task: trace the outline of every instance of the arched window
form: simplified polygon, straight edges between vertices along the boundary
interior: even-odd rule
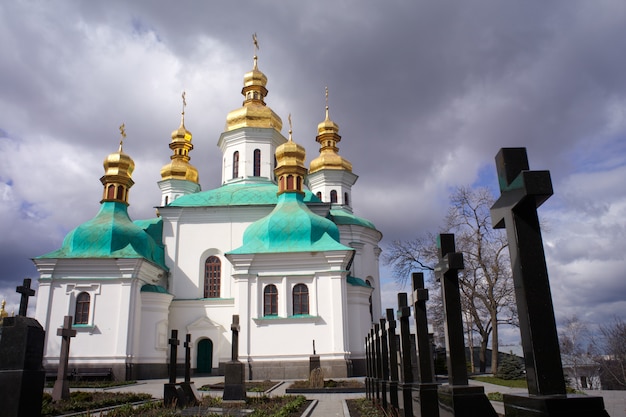
[[[294,178],[292,175],[288,175],[287,177],[286,188],[288,190],[293,190],[294,188]]]
[[[253,172],[253,176],[260,176],[261,168],[261,153],[260,149],[255,149],[254,152],[254,161]]]
[[[120,200],[124,200],[123,192],[124,194],[124,188],[122,186],[118,186],[117,190],[117,194],[116,199]]]
[[[107,191],[107,199],[114,199],[115,195],[115,186],[111,184],[111,185],[108,186]]]
[[[76,302],[75,316],[74,323],[77,324],[89,324],[90,295],[88,293],[82,292],[77,295]]]
[[[237,151],[236,150],[233,154],[233,160],[232,175],[233,179],[238,177],[239,175],[239,152]]]
[[[332,203],[337,203],[337,191],[335,190],[331,190],[330,194],[331,202]]]
[[[276,286],[271,284],[264,287],[264,316],[274,316],[278,315],[277,303],[278,301],[278,292]]]
[[[304,284],[297,284],[293,289],[293,315],[309,314],[309,300],[308,287]]]
[[[349,205],[349,196],[347,192],[345,192],[344,195],[344,205]]]
[[[204,298],[220,298],[221,269],[221,262],[219,258],[215,256],[211,256],[206,259],[205,265],[204,288]]]
[[[302,188],[302,179],[299,175],[297,178],[296,176],[296,190],[300,191]]]
[[[316,194],[317,197],[321,200],[322,200],[322,194],[319,190]]]

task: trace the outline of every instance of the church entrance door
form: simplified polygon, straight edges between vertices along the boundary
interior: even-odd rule
[[[198,342],[197,349],[197,366],[196,373],[211,373],[212,366],[213,342],[209,339],[203,339]]]

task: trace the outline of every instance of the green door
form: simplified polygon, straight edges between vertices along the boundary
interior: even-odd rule
[[[210,339],[203,339],[198,342],[197,349],[197,366],[196,373],[211,373],[212,367],[212,362],[213,344]]]

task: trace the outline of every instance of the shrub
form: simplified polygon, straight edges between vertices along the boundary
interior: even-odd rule
[[[506,380],[513,380],[520,379],[524,377],[524,367],[521,360],[517,356],[511,355],[506,355],[501,361],[500,365],[497,370],[496,377]]]

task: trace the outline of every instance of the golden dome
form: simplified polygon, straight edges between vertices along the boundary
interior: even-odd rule
[[[267,78],[257,67],[257,57],[255,54],[254,59],[253,69],[244,75],[244,86],[241,92],[245,99],[241,108],[233,110],[228,114],[226,124],[226,132],[243,127],[249,127],[272,128],[280,132],[282,128],[282,121],[278,115],[270,108],[266,106],[264,99],[269,92],[266,88]]]
[[[279,190],[278,194],[288,191],[293,191],[302,192],[302,183],[307,170],[304,164],[306,153],[304,147],[292,141],[292,131],[290,127],[288,141],[277,147],[275,153],[277,164],[275,171],[275,175],[278,179],[279,185]],[[288,118],[291,126],[291,117]]]
[[[126,177],[130,179],[134,170],[135,166],[134,162],[130,156],[123,152],[122,141],[120,143],[118,151],[110,154],[104,159],[103,164],[105,171],[105,176],[117,176]]]
[[[103,160],[103,166],[105,171],[104,175],[99,179],[104,186],[103,197],[102,201],[109,201],[120,202],[128,204],[128,191],[133,186],[134,182],[131,177],[135,167],[135,164],[131,157],[123,152],[123,140],[126,136],[124,123],[120,127],[121,138],[118,151],[110,154]]]
[[[318,135],[315,140],[320,144],[320,155],[311,161],[309,169],[309,174],[325,169],[343,170],[352,172],[352,164],[337,153],[338,151],[337,143],[341,141],[341,137],[338,133],[339,129],[338,125],[329,118],[329,108],[327,103],[326,108],[326,115],[325,120],[318,124]],[[328,98],[328,89],[325,96]]]
[[[173,179],[185,180],[198,183],[199,178],[197,169],[189,163],[190,158],[189,153],[193,148],[192,139],[192,134],[184,127],[184,108],[186,104],[185,99],[185,94],[183,91],[183,110],[181,114],[181,123],[178,129],[174,130],[171,135],[172,140],[169,146],[173,153],[170,157],[171,162],[163,166],[161,170],[161,176],[162,180]]]

